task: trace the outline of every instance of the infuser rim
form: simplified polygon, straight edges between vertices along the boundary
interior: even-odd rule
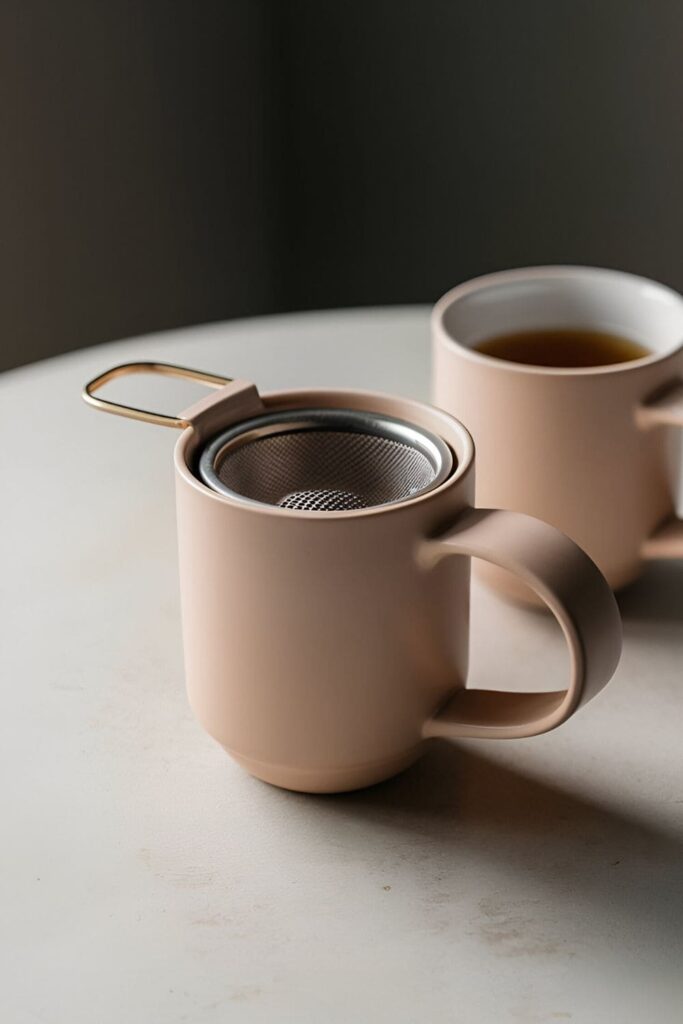
[[[201,450],[197,464],[200,480],[212,490],[235,501],[265,509],[293,512],[297,514],[331,516],[366,512],[404,504],[437,488],[448,479],[458,464],[449,445],[440,437],[429,430],[394,416],[363,410],[338,408],[310,407],[270,412],[239,422],[220,432]],[[430,462],[435,474],[426,486],[402,497],[352,510],[330,510],[319,513],[312,510],[283,508],[279,505],[246,496],[227,486],[217,474],[221,459],[247,445],[270,436],[312,431],[369,435],[403,444],[420,452]]]

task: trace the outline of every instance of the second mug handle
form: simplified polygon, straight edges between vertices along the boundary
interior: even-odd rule
[[[637,409],[637,424],[644,430],[665,426],[683,427],[683,381],[676,381],[658,392]],[[643,557],[647,559],[674,559],[683,558],[683,520],[674,515],[659,526],[653,534],[646,540],[642,550]]]
[[[570,661],[569,685],[563,690],[521,693],[502,690],[467,688],[458,690],[438,713],[424,722],[423,737],[520,738],[539,734],[557,727],[605,686],[615,671],[621,652],[621,621],[614,595],[596,565],[582,549],[554,527],[524,514],[501,510],[471,509],[464,512],[444,534],[421,542],[417,552],[419,563],[428,570],[444,558],[454,556],[479,557],[516,574],[547,604],[562,628],[569,649]]]

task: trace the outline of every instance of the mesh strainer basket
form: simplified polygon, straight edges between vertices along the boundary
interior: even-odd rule
[[[302,511],[333,512],[365,508],[403,501],[433,488],[447,478],[453,467],[453,455],[443,440],[404,421],[351,410],[317,408],[276,412],[245,421],[221,433],[204,448],[199,457],[198,471],[201,478],[210,488],[233,498]]]

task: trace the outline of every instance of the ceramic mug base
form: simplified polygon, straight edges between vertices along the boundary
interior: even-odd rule
[[[390,759],[346,768],[332,769],[302,769],[291,766],[268,763],[244,756],[224,746],[223,749],[244,769],[252,775],[272,785],[289,790],[306,793],[328,794],[345,792],[364,788],[380,783],[405,770],[418,760],[424,750],[425,743],[421,742],[409,751]]]

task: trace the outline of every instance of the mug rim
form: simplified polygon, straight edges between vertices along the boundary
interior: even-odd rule
[[[203,443],[198,438],[196,421],[181,432],[174,449],[174,462],[176,471],[185,481],[209,499],[241,509],[247,514],[274,516],[295,520],[308,519],[334,521],[382,515],[395,515],[435,499],[450,488],[461,484],[474,468],[475,448],[472,436],[462,422],[444,410],[430,404],[396,395],[359,389],[310,388],[269,391],[261,394],[266,410],[301,409],[311,405],[324,406],[327,399],[333,398],[341,403],[350,402],[350,408],[355,408],[353,402],[362,402],[361,409],[368,412],[388,413],[372,406],[374,402],[390,404],[393,410],[389,414],[411,422],[410,410],[419,410],[437,425],[441,421],[446,429],[443,433],[436,425],[428,428],[452,450],[454,466],[452,472],[436,486],[401,501],[355,509],[332,511],[300,510],[244,500],[212,489],[192,471],[191,463],[196,454],[195,448]],[[227,429],[223,426],[211,432],[216,437]],[[403,411],[399,414],[395,410],[399,405]],[[344,408],[343,404],[329,408]]]
[[[627,361],[587,367],[559,367],[520,363],[491,356],[472,348],[455,338],[445,326],[445,314],[457,303],[468,296],[499,284],[534,280],[590,277],[616,280],[647,285],[680,304],[683,313],[683,296],[673,288],[646,277],[619,270],[584,265],[559,264],[514,268],[495,272],[473,278],[454,287],[444,294],[433,307],[430,318],[433,331],[445,345],[455,350],[467,359],[506,371],[536,375],[565,377],[603,375],[627,372],[661,362],[683,351],[683,333],[679,342],[669,349]]]

